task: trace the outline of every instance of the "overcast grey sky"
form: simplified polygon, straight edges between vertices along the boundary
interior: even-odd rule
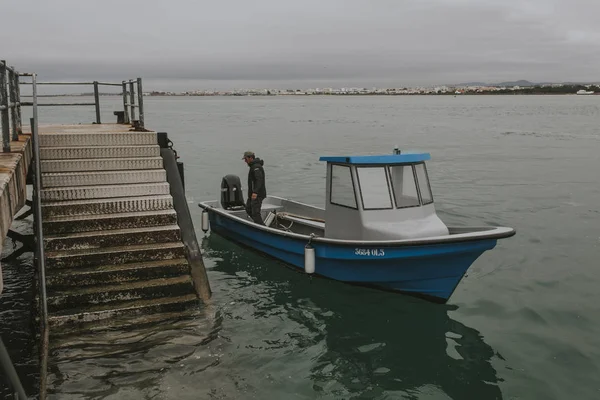
[[[0,19],[0,56],[22,70],[35,70],[44,79],[120,79],[137,75],[162,87],[194,86],[188,88],[246,86],[270,83],[273,87],[292,84],[296,86],[350,84],[368,86],[385,84],[394,86],[525,79],[536,81],[600,81],[600,0],[220,0],[121,1],[63,0],[1,0]]]

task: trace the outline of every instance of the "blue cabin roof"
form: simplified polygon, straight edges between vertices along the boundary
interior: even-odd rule
[[[372,165],[378,165],[401,164],[420,162],[430,160],[430,153],[418,153],[412,154],[406,153],[408,154],[394,154],[378,155],[356,156],[323,156],[318,160],[334,163]]]

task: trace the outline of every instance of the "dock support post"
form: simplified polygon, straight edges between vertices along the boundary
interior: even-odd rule
[[[18,74],[14,71],[9,70],[8,79],[8,84],[10,99],[11,116],[12,130],[12,141],[18,141],[19,130],[17,120],[17,109],[19,105],[17,101],[16,82],[15,77],[18,77]]]
[[[97,124],[101,124],[100,106],[99,97],[99,88],[98,81],[93,81],[94,91],[95,108],[96,116],[96,122]]]
[[[205,301],[209,300],[212,294],[201,251],[196,236],[184,189],[182,183],[174,152],[170,147],[166,147],[164,143],[168,143],[167,133],[158,132],[158,141],[161,146],[161,156],[163,159],[163,164],[167,174],[167,178],[170,188],[170,193],[173,198],[174,207],[176,211],[178,221],[181,231],[182,240],[187,249],[188,261],[190,265],[192,278],[196,292],[201,299]]]
[[[7,90],[6,62],[0,59],[0,120],[2,135],[2,142],[3,152],[11,152],[10,141],[9,116],[9,108]]]
[[[141,78],[137,78],[138,103],[139,113],[139,124],[142,129],[145,129],[144,120],[143,96],[142,84],[142,80]]]
[[[130,105],[131,121],[132,123],[135,119],[135,99],[134,86],[133,82],[131,82],[129,83],[130,95]]]
[[[127,85],[124,80],[122,83],[122,89],[123,93],[122,94],[123,98],[124,116],[124,121],[125,125],[130,123],[129,112],[127,108],[128,105],[127,100]]]
[[[17,124],[18,134],[22,134],[22,115],[21,111],[20,94],[20,77],[19,79],[20,74],[19,73],[15,73],[14,80],[15,78],[15,84],[16,102],[17,106],[16,108]]]

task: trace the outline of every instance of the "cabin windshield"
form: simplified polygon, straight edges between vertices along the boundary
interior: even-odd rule
[[[396,204],[398,208],[416,207],[420,205],[415,176],[412,165],[396,165],[394,166],[390,166],[389,169]]]
[[[415,165],[414,167],[418,181],[418,185],[421,198],[421,204],[425,205],[433,203],[433,199],[429,181],[427,171],[424,163],[420,163]]]
[[[330,203],[341,206],[350,208],[357,209],[357,204],[354,189],[354,185],[351,171],[349,166],[339,165],[334,164],[331,169],[330,196]]]
[[[383,210],[397,208],[417,207],[433,203],[433,198],[425,164],[422,162],[409,164],[352,166],[355,171],[354,175],[350,165],[331,164],[330,203],[339,206],[355,209],[359,208],[359,198],[363,210]]]
[[[416,207],[421,205],[425,205],[433,203],[433,199],[427,174],[426,168],[424,163],[408,165],[395,165],[389,167],[390,178],[395,199],[398,208]]]
[[[393,207],[388,180],[385,167],[381,166],[382,167],[357,167],[358,185],[359,191],[363,205],[363,209],[367,210],[388,209],[392,209]]]

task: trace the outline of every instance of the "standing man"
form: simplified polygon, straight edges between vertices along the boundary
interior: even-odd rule
[[[243,156],[243,159],[249,167],[248,180],[248,198],[246,204],[246,212],[256,224],[264,225],[261,215],[261,210],[262,202],[266,196],[265,175],[263,167],[264,161],[259,158],[256,158],[254,152],[250,151],[246,151]]]

